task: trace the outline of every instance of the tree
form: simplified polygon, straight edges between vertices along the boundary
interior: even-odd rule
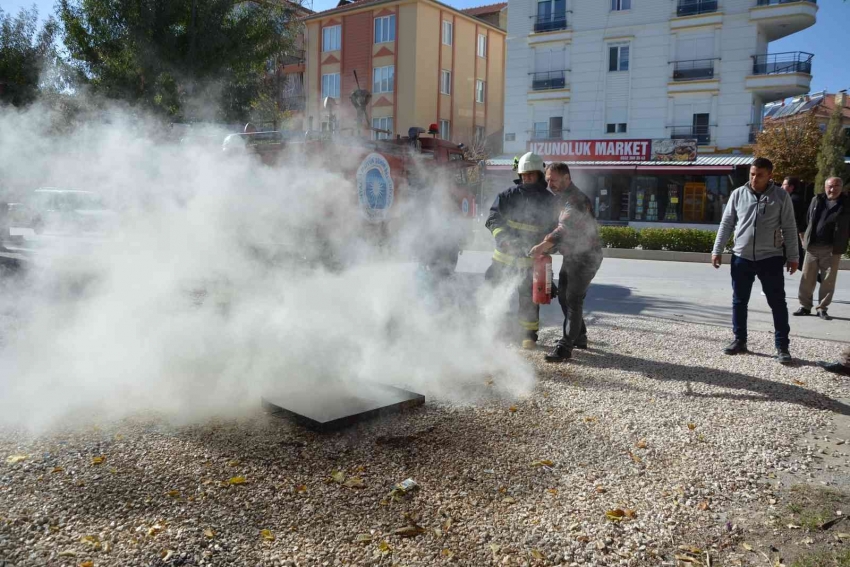
[[[289,2],[235,2],[231,0],[58,0],[57,10],[71,63],[85,76],[93,93],[149,108],[172,119],[242,121],[249,115],[251,104],[261,91],[267,62],[291,45],[296,13]]]
[[[794,176],[811,183],[817,173],[817,154],[822,135],[816,119],[812,112],[775,121],[767,121],[762,132],[758,134],[757,141],[754,151],[756,156],[769,158],[774,165],[774,180],[780,180],[787,176]]]
[[[0,9],[0,103],[6,103],[15,106],[23,106],[32,102],[37,97],[40,78],[43,69],[56,55],[54,43],[57,32],[57,23],[51,16],[39,31],[38,26],[38,11],[34,8],[30,10],[21,9],[16,18]]]
[[[842,119],[843,101],[836,100],[833,111],[822,139],[817,159],[818,172],[815,182],[815,190],[817,194],[823,192],[826,179],[830,177],[841,177],[845,175],[846,167],[844,159],[846,147],[846,141],[842,127]]]

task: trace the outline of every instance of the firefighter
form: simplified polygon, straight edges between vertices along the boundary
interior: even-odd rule
[[[556,196],[548,190],[544,175],[544,164],[539,155],[528,152],[519,159],[517,170],[522,182],[500,193],[495,200],[485,225],[493,234],[496,244],[491,264],[485,275],[485,281],[498,282],[514,277],[518,279],[519,306],[517,314],[523,349],[534,349],[538,338],[539,322],[539,306],[532,301],[532,270],[533,260],[529,255],[529,250],[557,226]]]

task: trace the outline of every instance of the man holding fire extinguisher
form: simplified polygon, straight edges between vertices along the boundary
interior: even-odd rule
[[[531,249],[531,256],[538,257],[554,250],[564,256],[558,283],[558,298],[564,314],[563,336],[555,347],[545,358],[550,362],[558,362],[571,358],[573,348],[587,348],[587,331],[583,316],[583,303],[590,284],[601,265],[603,256],[599,231],[590,199],[572,183],[569,168],[564,162],[550,164],[545,170],[545,178],[551,191],[558,196],[558,201],[562,204],[557,227],[543,238],[541,242]]]
[[[517,165],[517,171],[521,178],[521,183],[504,191],[497,196],[485,224],[494,236],[496,243],[491,265],[485,274],[485,281],[498,282],[518,276],[519,280],[517,290],[519,297],[518,320],[522,338],[522,347],[526,349],[536,349],[539,326],[539,305],[534,302],[532,290],[532,272],[533,260],[529,254],[530,249],[557,226],[557,205],[555,195],[547,189],[543,160],[538,155],[528,152],[520,158]]]

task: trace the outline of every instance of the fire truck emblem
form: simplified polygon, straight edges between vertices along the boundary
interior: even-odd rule
[[[361,163],[357,171],[356,180],[361,211],[368,222],[380,222],[386,219],[393,203],[394,187],[388,162],[382,155],[375,153],[370,153]]]

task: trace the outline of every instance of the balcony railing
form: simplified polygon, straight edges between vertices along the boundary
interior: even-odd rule
[[[279,57],[278,61],[280,66],[303,64],[306,60],[306,52],[302,49],[293,49],[280,56]]]
[[[674,61],[673,79],[676,81],[683,81],[705,79],[709,79],[714,77],[714,59],[701,59],[697,60]]]
[[[566,87],[565,70],[561,70],[559,71],[537,72],[531,73],[532,77],[532,90],[539,90],[562,89]]]
[[[710,126],[689,126],[675,126],[671,127],[671,139],[696,139],[699,146],[700,145],[708,145],[710,142]]]
[[[793,73],[800,73],[811,74],[812,59],[814,55],[806,52],[786,52],[780,53],[754,56],[753,75],[763,75]]]
[[[537,130],[530,130],[530,136],[532,140],[563,140],[563,135],[564,129],[559,129]]]
[[[561,13],[557,14],[550,14],[531,16],[534,20],[534,32],[536,33],[562,30],[567,29],[567,20],[566,13]]]
[[[757,0],[757,6],[764,6],[785,4],[801,2],[807,2],[815,4],[817,3],[817,0]]]
[[[677,7],[677,16],[681,17],[716,12],[718,9],[718,0],[679,0]]]

